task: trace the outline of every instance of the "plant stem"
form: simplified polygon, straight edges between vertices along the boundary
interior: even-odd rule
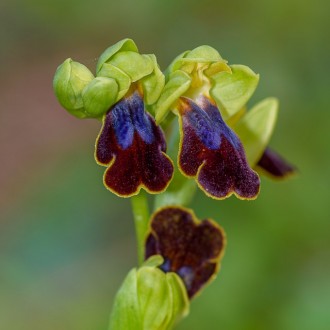
[[[143,264],[145,252],[145,243],[146,233],[148,228],[149,218],[149,210],[147,196],[144,191],[140,191],[138,195],[132,197],[131,200],[136,233],[137,242],[138,258],[139,265]]]

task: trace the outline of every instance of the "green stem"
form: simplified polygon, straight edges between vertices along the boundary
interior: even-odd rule
[[[145,243],[146,233],[148,228],[149,218],[149,210],[147,196],[145,192],[141,191],[138,195],[132,197],[131,200],[136,233],[139,265],[143,264],[145,252]]]

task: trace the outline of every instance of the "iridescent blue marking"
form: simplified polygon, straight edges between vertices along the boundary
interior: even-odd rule
[[[187,115],[189,122],[193,127],[198,136],[206,147],[211,150],[215,150],[219,149],[221,142],[221,137],[216,127],[207,114],[199,107],[195,103],[189,102],[193,110],[188,112]]]
[[[148,144],[150,144],[154,141],[154,137],[150,120],[144,110],[144,104],[139,94],[138,95],[137,93],[132,96],[130,100],[130,104],[131,116],[133,124],[136,130],[142,139],[142,140]]]
[[[111,111],[111,115],[113,120],[112,123],[114,128],[117,141],[121,148],[125,150],[131,146],[133,142],[134,134],[134,126],[132,122],[130,114],[129,107],[126,100],[124,100],[117,104]]]
[[[194,271],[191,267],[185,266],[183,266],[179,269],[178,269],[177,273],[183,280],[188,290],[190,289],[194,278]]]
[[[144,108],[144,104],[141,97],[138,93],[134,93],[131,97],[124,99],[116,104],[111,111],[112,123],[114,128],[117,141],[121,148],[125,150],[131,146],[133,142],[135,130],[141,138],[145,143],[150,144],[154,142],[155,138],[152,128],[151,120],[145,112]]]
[[[159,268],[165,272],[165,273],[170,272],[171,268],[171,264],[169,259],[165,259],[164,263],[159,267]]]
[[[213,150],[219,149],[221,145],[221,134],[237,149],[239,148],[240,144],[239,140],[235,133],[229,128],[223,120],[218,108],[212,104],[206,99],[204,100],[202,108],[195,103],[188,99],[191,109],[186,115],[188,118],[190,123],[194,129],[196,133],[203,143],[208,149]]]

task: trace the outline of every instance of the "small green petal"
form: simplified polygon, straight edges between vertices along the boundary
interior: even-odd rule
[[[62,63],[57,69],[54,77],[53,84],[54,90],[58,100],[63,107],[69,112],[78,118],[82,118],[86,117],[83,107],[82,92],[85,87],[94,79],[93,75],[87,67],[77,62],[73,61],[69,58]]]
[[[165,83],[165,77],[158,65],[157,62],[155,55],[146,55],[149,56],[153,63],[154,68],[152,73],[141,80],[141,83],[144,94],[144,99],[147,105],[151,105],[157,101],[164,87]]]
[[[278,100],[275,98],[267,98],[256,105],[241,118],[234,126],[234,130],[239,136],[243,144],[246,153],[247,159],[251,167],[254,167],[262,155],[269,142],[271,136],[276,122],[278,111]]]
[[[118,86],[115,80],[110,78],[102,77],[97,77],[88,84],[83,91],[82,95],[85,111],[89,117],[99,117],[109,110],[109,109],[116,101],[117,96],[118,92]]]
[[[143,262],[142,267],[156,267],[161,266],[164,261],[164,258],[160,255],[154,255],[152,256]]]
[[[207,69],[204,70],[204,74],[209,78],[216,74],[220,72],[226,71],[226,72],[230,73],[232,72],[230,67],[231,66],[227,65],[227,62],[223,60],[223,61],[216,62],[211,64],[210,65]]]
[[[96,68],[96,70],[97,74],[100,70],[103,64],[109,61],[114,55],[120,51],[127,51],[138,52],[138,49],[136,45],[132,39],[130,39],[126,38],[109,47],[100,55]]]
[[[257,86],[259,79],[259,75],[254,73],[251,69],[243,65],[231,65],[232,73],[226,72],[221,72],[211,77],[215,85],[210,89],[210,94],[217,103],[221,110],[224,119],[226,120],[232,116],[244,106],[253,94]]]
[[[118,68],[127,74],[131,78],[132,82],[134,82],[150,74],[154,70],[154,65],[152,59],[147,55],[141,55],[135,52],[129,51],[124,51],[126,52],[120,51],[122,52],[116,54],[110,59],[109,63]]]
[[[131,79],[128,75],[118,68],[109,63],[104,63],[101,69],[98,74],[99,77],[105,77],[115,79],[118,85],[118,94],[116,100],[117,101],[119,100],[126,94],[130,87],[131,83]]]
[[[180,96],[184,94],[189,88],[191,84],[191,79],[189,75],[182,71],[178,70],[170,74],[169,80],[166,84],[161,95],[156,104],[155,109],[155,117],[158,124],[164,119],[170,110],[171,105],[176,102]]]

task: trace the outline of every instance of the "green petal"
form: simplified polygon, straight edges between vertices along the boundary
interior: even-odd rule
[[[131,80],[129,76],[121,70],[111,64],[107,63],[104,63],[102,67],[98,74],[99,77],[105,77],[115,79],[118,85],[118,94],[116,100],[116,101],[120,100],[127,92],[129,89],[131,84]]]
[[[118,86],[115,80],[110,78],[101,77],[97,77],[88,84],[83,91],[82,95],[85,111],[90,117],[94,117],[96,118],[101,116],[108,111],[111,106],[115,103],[118,93]]]
[[[73,61],[69,58],[62,63],[57,69],[54,77],[53,84],[54,90],[58,100],[63,107],[69,112],[78,118],[82,118],[86,117],[83,107],[82,92],[85,87],[94,79],[93,75],[87,67],[77,62]]]
[[[96,68],[96,72],[98,73],[104,63],[108,62],[114,55],[120,51],[127,51],[138,52],[138,49],[136,45],[132,39],[130,39],[126,38],[109,47],[100,55]]]
[[[257,86],[259,79],[259,75],[254,73],[251,69],[243,65],[231,65],[232,73],[226,72],[221,72],[211,77],[212,78],[214,85],[210,91],[210,94],[217,103],[221,110],[224,119],[226,120],[232,116],[244,106],[253,94]]]
[[[254,167],[260,158],[265,149],[268,144],[276,122],[278,111],[278,100],[275,98],[267,98],[256,105],[239,120],[234,127],[235,132],[238,134],[242,142],[246,153],[247,159],[251,167]]]
[[[129,51],[124,51],[126,52],[121,51],[121,52],[116,54],[110,59],[109,63],[118,68],[127,74],[131,78],[132,82],[134,82],[148,75],[153,71],[154,67],[153,61],[149,56],[145,55],[141,55],[135,52]]]
[[[146,55],[149,56],[153,63],[154,68],[152,73],[141,80],[141,84],[144,94],[144,99],[147,105],[151,105],[157,101],[164,87],[165,83],[165,77],[158,65],[157,62],[155,55]]]
[[[184,93],[189,89],[191,83],[191,79],[189,75],[182,71],[178,70],[170,74],[169,80],[166,84],[161,95],[156,104],[155,109],[155,117],[158,124],[164,119],[170,110],[170,108],[178,99]]]

